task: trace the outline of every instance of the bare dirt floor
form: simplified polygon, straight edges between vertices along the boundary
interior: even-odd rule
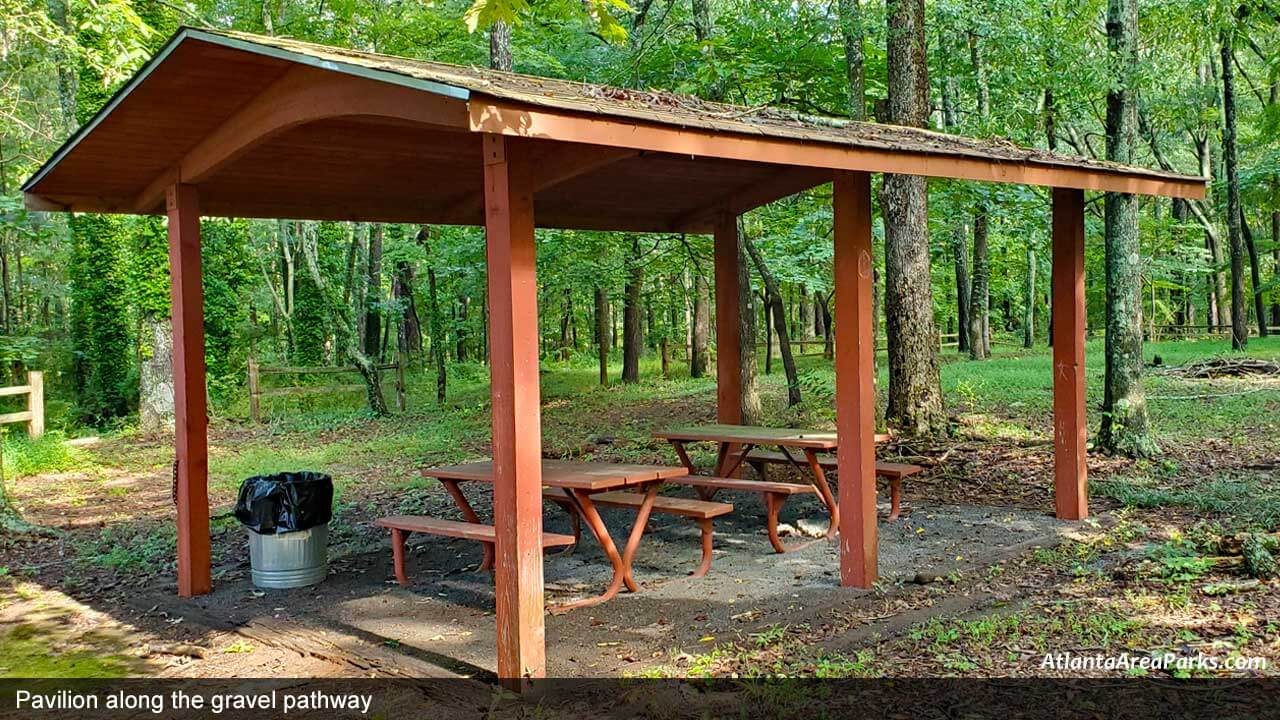
[[[126,673],[195,677],[358,676],[465,677],[488,678],[496,671],[493,575],[475,571],[481,552],[476,543],[415,535],[410,542],[408,589],[395,584],[386,538],[370,550],[332,558],[329,579],[314,587],[291,590],[259,590],[250,583],[247,558],[221,566],[213,594],[190,600],[174,597],[172,585],[101,593],[85,587],[87,604],[33,583],[23,583],[17,600],[0,607],[0,623],[36,620],[66,636],[66,642]],[[772,629],[797,627],[820,633],[850,613],[868,618],[864,630],[897,615],[880,611],[909,590],[930,584],[944,586],[1035,548],[1055,546],[1072,526],[1034,510],[907,501],[901,519],[880,525],[880,581],[871,592],[839,587],[839,541],[825,539],[826,519],[816,499],[802,498],[784,508],[782,533],[790,552],[774,554],[764,531],[764,507],[754,494],[732,496],[736,513],[717,522],[713,566],[703,579],[688,576],[699,560],[699,535],[694,525],[678,517],[652,517],[633,566],[639,593],[622,592],[609,603],[546,616],[548,674],[554,677],[644,675],[659,667],[677,667],[723,643],[743,643]],[[589,533],[572,552],[549,555],[544,569],[548,605],[586,598],[604,591],[611,577],[611,566]],[[605,519],[619,543],[629,530],[634,513],[604,510]],[[569,533],[566,517],[551,512],[546,530]]]

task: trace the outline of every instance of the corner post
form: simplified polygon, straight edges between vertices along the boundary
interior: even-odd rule
[[[724,424],[742,424],[740,347],[739,264],[738,234],[736,216],[724,211],[716,217],[714,227],[714,264],[717,386],[717,410],[718,422]]]
[[[209,514],[208,494],[207,419],[199,204],[196,186],[176,183],[166,189],[171,285],[171,304],[175,416],[176,488],[178,552],[178,593],[185,597],[208,593],[211,589]]]
[[[1056,516],[1061,519],[1078,520],[1088,517],[1085,394],[1085,360],[1086,302],[1084,276],[1084,191],[1075,189],[1053,188],[1052,253],[1053,368],[1055,497]]]
[[[539,350],[532,172],[526,149],[517,141],[489,133],[483,139],[492,417],[493,487],[493,513],[496,533],[495,566],[498,676],[511,686],[521,688],[524,678],[545,676],[542,523]]]
[[[42,436],[45,428],[43,371],[28,371],[28,385],[30,389],[28,396],[28,410],[31,416],[28,422],[28,434],[31,439],[37,439]]]
[[[872,324],[872,297],[873,275],[871,192],[870,174],[863,172],[839,172],[835,174],[833,191],[834,241],[834,295],[836,396],[840,513],[841,585],[869,589],[877,579],[877,521],[875,471],[875,438],[874,340]]]

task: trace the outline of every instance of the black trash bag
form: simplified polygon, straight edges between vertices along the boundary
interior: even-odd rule
[[[251,477],[242,482],[234,512],[235,517],[250,530],[260,534],[279,534],[305,530],[328,523],[332,516],[333,485],[331,477],[321,473],[305,471]]]

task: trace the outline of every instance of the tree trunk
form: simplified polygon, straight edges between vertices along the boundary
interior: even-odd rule
[[[599,381],[602,386],[609,386],[608,364],[611,336],[610,306],[607,295],[602,287],[597,285],[594,290],[595,314],[595,331],[597,338],[597,353],[599,373]]]
[[[366,314],[364,340],[364,353],[377,361],[380,347],[382,291],[381,272],[383,237],[383,224],[378,223],[371,225],[369,237],[367,271],[367,292],[364,310]]]
[[[989,273],[989,217],[983,208],[974,214],[973,269],[967,328],[970,358],[976,360],[989,358],[989,318],[990,314]]]
[[[1244,289],[1244,246],[1241,227],[1242,213],[1238,170],[1236,112],[1234,92],[1234,70],[1232,61],[1234,29],[1224,28],[1220,33],[1220,41],[1222,65],[1223,111],[1224,120],[1222,141],[1227,189],[1227,221],[1230,250],[1231,286],[1232,303],[1231,308],[1232,348],[1236,350],[1246,350],[1248,342],[1247,313]]]
[[[750,260],[746,253],[743,242],[744,235],[740,216],[737,225],[738,270],[739,274],[739,362],[741,370],[741,383],[740,398],[744,425],[757,424],[760,420],[762,413],[757,381],[756,327],[755,320],[754,296],[751,283]]]
[[[623,360],[622,383],[639,382],[639,367],[643,344],[642,330],[641,326],[643,271],[638,238],[632,238],[631,256],[628,266],[628,277],[624,288],[623,331]]]
[[[142,341],[150,355],[141,359],[139,370],[139,426],[142,433],[153,434],[173,431],[175,422],[173,375],[173,348],[172,325],[169,318],[148,314],[141,319]]]
[[[939,377],[937,332],[934,322],[928,235],[927,186],[923,177],[886,174],[880,199],[885,228],[886,306],[889,369],[888,422],[910,434],[931,435],[945,431],[946,423]],[[924,0],[889,0],[887,17],[888,35],[888,121],[900,125],[924,127],[929,113]]]
[[[1240,221],[1241,230],[1250,261],[1250,275],[1254,306],[1255,318],[1259,328],[1259,337],[1268,337],[1266,310],[1261,275],[1261,262],[1252,231],[1242,210]]]
[[[1224,264],[1224,256],[1221,242],[1208,219],[1204,217],[1205,243],[1214,267],[1208,278],[1209,323],[1219,329],[1230,324],[1227,302],[1226,277],[1222,269]],[[1197,153],[1201,175],[1206,178],[1214,175],[1210,141],[1207,134],[1196,139]],[[1201,72],[1201,82],[1207,82],[1210,72],[1202,67]],[[1212,194],[1212,185],[1208,191]]]
[[[969,306],[968,344],[971,359],[980,360],[990,358],[990,290],[989,217],[986,198],[980,198],[974,212],[973,278]],[[977,110],[980,121],[984,127],[989,122],[990,108],[990,91],[979,38],[976,32],[970,31],[967,36],[971,64],[977,89]]]
[[[957,311],[957,351],[963,353],[968,352],[970,345],[969,340],[970,302],[972,289],[970,281],[967,243],[968,229],[967,223],[960,222],[951,234],[951,246],[954,267]],[[943,84],[943,122],[948,131],[952,131],[957,124],[955,96],[956,96],[956,77],[947,76]]]
[[[447,382],[445,351],[445,344],[439,305],[437,279],[433,264],[427,264],[428,283],[430,348],[435,361],[436,377],[436,398],[438,404],[443,404],[446,398]],[[418,236],[418,242],[430,257],[428,226],[422,226]]]
[[[397,260],[393,281],[393,294],[400,312],[400,319],[403,327],[404,347],[399,349],[407,354],[411,352],[421,352],[423,345],[421,323],[417,310],[413,290],[414,275],[412,266],[406,260]]]
[[[490,69],[509,71],[513,70],[513,61],[511,41],[511,28],[509,24],[503,21],[497,21],[490,27]]]
[[[1137,198],[1132,194],[1106,193],[1105,200],[1106,314],[1104,407],[1098,446],[1107,451],[1136,457],[1154,455],[1158,450],[1150,434],[1146,401],[1142,383],[1143,370],[1141,272]],[[1107,160],[1132,164],[1137,121],[1135,89],[1137,69],[1137,0],[1109,0],[1107,30],[1113,76],[1117,81],[1107,98]]]
[[[777,335],[788,386],[788,408],[800,404],[801,396],[797,370],[792,353],[784,306],[777,283],[765,264],[761,255],[751,239],[744,236],[742,242],[764,283],[768,307],[772,308],[773,324]]]
[[[839,0],[838,6],[839,20],[843,42],[848,89],[848,109],[851,120],[862,121],[866,119],[864,43],[864,33],[861,14],[860,0]]]
[[[824,348],[823,353],[825,359],[830,360],[834,358],[834,333],[829,304],[833,292],[821,299],[820,307],[823,326],[822,330],[824,342]]]
[[[1026,251],[1027,274],[1026,283],[1026,291],[1023,324],[1023,342],[1024,348],[1033,348],[1034,337],[1036,294],[1036,250],[1029,239]]]
[[[694,278],[693,311],[693,320],[690,365],[690,377],[699,378],[705,376],[709,360],[708,350],[710,330],[710,291],[708,282],[701,272],[695,271]]]
[[[762,305],[762,321],[764,325],[765,337],[765,366],[764,373],[766,376],[771,375],[772,371],[773,347],[773,335],[772,326],[770,322],[770,316],[772,312],[772,306],[767,295],[763,291],[761,295]]]

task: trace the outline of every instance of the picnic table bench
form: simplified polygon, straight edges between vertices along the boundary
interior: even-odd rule
[[[777,534],[778,516],[787,498],[796,494],[816,494],[827,510],[829,518],[827,537],[833,537],[838,527],[838,505],[827,479],[827,470],[836,468],[834,452],[839,445],[835,431],[825,431],[717,424],[670,429],[653,434],[656,438],[668,440],[690,475],[671,481],[694,487],[703,499],[711,499],[718,490],[758,492],[763,495],[767,512],[766,527],[771,546],[779,553],[788,551]],[[891,501],[890,521],[896,520],[900,511],[901,479],[920,471],[919,467],[897,463],[877,463],[877,475],[890,479]],[[717,459],[712,477],[696,475],[696,469],[689,456],[686,445],[695,442],[713,442],[718,444]],[[790,464],[813,479],[809,484],[769,481],[764,466],[775,463]],[[761,478],[758,482],[736,478],[744,462],[751,463]],[[891,436],[876,433],[875,442],[887,442]],[[759,447],[776,447],[777,451],[760,450]]]
[[[688,473],[683,467],[591,462],[542,460],[544,497],[572,511],[574,532],[573,536],[543,533],[543,547],[573,545],[581,535],[577,517],[585,521],[613,566],[613,577],[606,591],[598,596],[552,607],[554,613],[601,603],[611,598],[624,586],[633,592],[639,589],[631,574],[632,562],[651,513],[660,512],[693,517],[703,528],[703,562],[696,574],[704,574],[710,563],[711,520],[732,511],[732,505],[678,498],[659,498],[658,492],[664,482]],[[482,544],[484,555],[480,570],[491,569],[494,558],[494,528],[482,522],[459,487],[462,482],[493,482],[493,468],[490,461],[424,469],[422,475],[439,479],[458,507],[466,522],[422,518],[411,531],[477,540]],[[633,508],[637,513],[624,550],[619,552],[597,509],[596,505]],[[403,555],[397,579],[406,585],[408,576],[403,577]],[[378,524],[397,530],[383,518]],[[393,554],[397,544],[393,536]],[[406,523],[396,518],[398,526]]]

